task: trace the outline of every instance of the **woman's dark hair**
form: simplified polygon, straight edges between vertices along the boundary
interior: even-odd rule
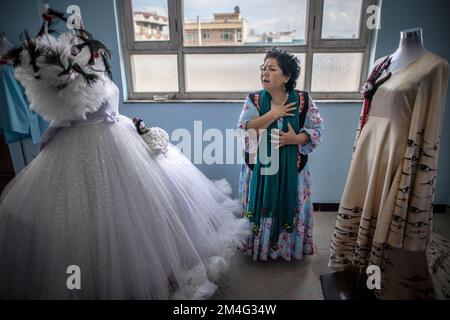
[[[300,74],[300,61],[292,52],[288,50],[283,50],[275,47],[270,49],[269,49],[265,56],[264,61],[265,61],[269,58],[273,58],[277,60],[278,64],[282,70],[283,74],[290,77],[288,82],[285,85],[286,92],[291,90],[296,87],[297,80]]]

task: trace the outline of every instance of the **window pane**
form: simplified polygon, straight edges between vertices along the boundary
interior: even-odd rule
[[[228,0],[216,1],[194,0],[184,0],[184,28],[183,33],[185,46],[219,46],[230,45],[237,46],[246,45],[305,44],[306,0],[281,0],[277,1],[261,0]]]
[[[186,80],[186,92],[247,92],[261,90],[260,75],[260,67],[263,63],[265,54],[189,54],[185,56]],[[304,68],[305,54],[295,54],[300,60],[302,70],[297,85],[298,90],[304,88]]]
[[[133,87],[135,92],[179,92],[178,82],[177,61],[177,55],[132,55],[131,60]]]
[[[135,41],[170,41],[169,32],[168,7],[166,0],[132,0],[133,14],[134,35]]]
[[[359,91],[361,71],[363,58],[363,53],[315,53],[313,57],[312,84],[312,91],[317,92],[355,92]]]
[[[321,37],[324,39],[358,39],[360,31],[359,29],[361,16],[362,4],[362,0],[324,0],[322,31]]]

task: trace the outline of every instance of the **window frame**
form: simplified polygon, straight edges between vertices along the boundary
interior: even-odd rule
[[[169,41],[134,41],[134,31],[132,5],[132,0],[116,0],[118,11],[118,18],[119,28],[121,39],[120,44],[122,49],[127,91],[126,102],[186,102],[208,102],[217,101],[226,102],[241,101],[249,92],[186,92],[185,79],[185,68],[184,55],[189,54],[245,54],[266,53],[267,49],[275,45],[234,46],[230,45],[222,46],[202,46],[196,47],[192,46],[184,47],[183,42],[183,0],[168,0],[169,32]],[[325,0],[307,0],[306,4],[305,31],[306,44],[299,45],[277,46],[283,49],[288,49],[295,53],[302,53],[306,55],[305,64],[302,68],[302,72],[305,72],[305,82],[303,90],[310,92],[315,100],[333,100],[358,101],[363,98],[358,91],[350,92],[311,92],[313,53],[335,53],[358,52],[363,53],[363,57],[360,84],[364,82],[367,77],[375,31],[366,28],[366,22],[370,15],[366,11],[369,5],[380,5],[380,0],[362,0],[359,39],[321,39],[323,10]],[[179,92],[135,92],[133,87],[132,74],[131,56],[137,54],[170,54],[177,55],[178,81]],[[162,101],[160,97],[165,97]]]

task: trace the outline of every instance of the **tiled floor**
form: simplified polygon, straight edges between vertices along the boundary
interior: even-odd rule
[[[319,276],[333,271],[327,267],[330,242],[336,219],[336,212],[316,212],[314,218],[314,240],[318,248],[318,254],[307,256],[301,261],[295,261],[289,262],[281,260],[261,261],[254,261],[248,256],[237,253],[231,260],[229,272],[220,284],[220,288],[212,299],[271,299],[322,300],[323,296]],[[450,214],[434,214],[434,231],[450,239]]]

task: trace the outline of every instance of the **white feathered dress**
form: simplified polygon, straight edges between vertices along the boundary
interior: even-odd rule
[[[3,191],[0,200],[0,297],[17,299],[201,299],[210,297],[217,288],[215,281],[239,242],[244,238],[248,226],[245,220],[235,218],[233,211],[239,209],[235,202],[204,175],[173,146],[169,145],[167,157],[154,155],[138,134],[130,118],[118,115],[118,89],[104,74],[90,87],[82,77],[76,77],[63,89],[56,90],[55,85],[62,82],[54,76],[59,72],[41,62],[40,79],[36,79],[24,53],[21,67],[16,68],[16,76],[24,86],[32,108],[60,128],[39,154]],[[96,121],[71,127],[69,122],[85,118],[87,113],[96,111],[107,102],[115,121]],[[66,44],[73,36],[69,32],[56,39],[47,35],[41,44],[67,51]],[[67,270],[72,265],[79,267],[81,289],[68,289],[67,282],[73,280]]]

